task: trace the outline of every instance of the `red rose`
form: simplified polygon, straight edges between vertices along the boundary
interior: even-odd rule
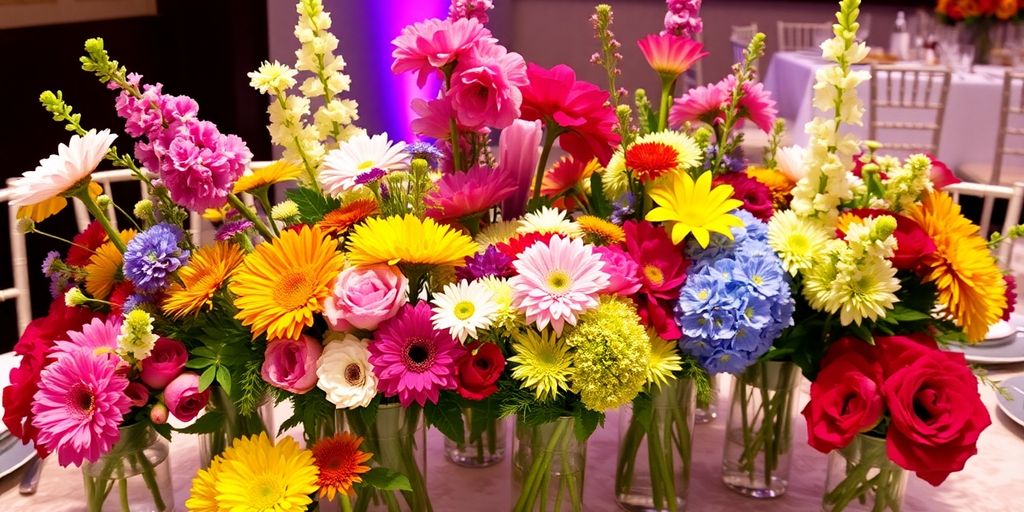
[[[833,344],[822,362],[822,368],[811,388],[811,399],[802,412],[807,421],[809,445],[824,453],[847,446],[857,434],[871,430],[880,420],[884,411],[884,403],[881,393],[882,370],[876,359],[874,347],[858,339],[843,338]]]
[[[899,336],[875,337],[875,345],[883,373],[883,379],[887,380],[894,374],[910,364],[915,360],[939,350],[938,346],[933,338],[925,334],[918,333]]]
[[[977,441],[982,430],[991,424],[991,420],[977,390],[977,380],[966,364],[963,354],[936,350],[914,351],[913,356],[902,359],[906,364],[889,375],[882,388],[883,393],[891,418],[887,436],[887,453],[889,458],[901,467],[916,472],[919,477],[935,486],[941,484],[950,473],[962,470],[968,458],[977,453]]]
[[[908,217],[885,210],[877,209],[855,209],[850,212],[862,218],[873,218],[883,215],[892,216],[897,222],[897,228],[893,234],[897,242],[897,247],[891,261],[895,268],[901,270],[910,270],[916,268],[924,257],[934,253],[936,249],[935,243],[924,229],[915,221]]]
[[[949,185],[960,183],[960,179],[956,177],[952,170],[945,164],[932,155],[928,154],[927,156],[931,161],[930,178],[935,188],[940,190]]]
[[[185,422],[192,420],[205,408],[210,398],[211,390],[207,389],[201,392],[198,390],[199,376],[191,372],[183,372],[166,386],[163,394],[164,402],[172,415],[179,420]]]
[[[463,397],[469,400],[483,400],[497,391],[496,383],[504,370],[506,362],[498,346],[492,343],[481,343],[474,350],[470,350],[459,362],[456,368],[457,391]]]
[[[721,175],[714,179],[715,185],[726,184],[733,186],[734,190],[733,197],[743,201],[743,208],[757,218],[766,222],[770,219],[774,212],[771,191],[767,186],[741,172],[734,172]]]

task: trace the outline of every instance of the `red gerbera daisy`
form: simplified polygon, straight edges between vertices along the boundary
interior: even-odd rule
[[[364,439],[347,432],[343,432],[338,435],[320,440],[312,448],[314,462],[319,471],[317,484],[320,489],[320,496],[333,500],[337,493],[343,494],[347,496],[353,494],[353,485],[362,481],[360,475],[369,471],[370,467],[363,464],[372,458],[373,453],[363,452],[359,448]]]
[[[522,251],[538,242],[548,243],[555,233],[535,233],[522,234],[517,235],[508,241],[497,245],[498,250],[510,258],[515,260]]]
[[[678,168],[679,152],[669,144],[653,141],[649,142],[639,142],[630,146],[625,153],[625,159],[626,167],[631,170],[641,181],[646,182],[657,178]]]

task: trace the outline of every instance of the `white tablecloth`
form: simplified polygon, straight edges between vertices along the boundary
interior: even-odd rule
[[[946,107],[944,125],[937,157],[955,170],[967,163],[991,164],[994,157],[996,136],[998,128],[1004,68],[989,66],[978,66],[973,73],[953,73]],[[770,90],[778,105],[780,116],[786,119],[794,143],[805,146],[808,138],[803,127],[817,113],[812,107],[814,76],[816,69],[829,64],[818,56],[807,52],[778,52],[773,55],[764,79],[765,88]],[[867,136],[867,124],[871,121],[866,114],[863,127],[852,127],[852,132],[862,138]],[[857,90],[866,107],[871,87],[865,82]],[[921,118],[913,119],[914,113],[908,112],[908,121],[925,121]]]

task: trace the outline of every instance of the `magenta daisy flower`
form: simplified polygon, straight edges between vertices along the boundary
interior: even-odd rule
[[[509,174],[496,171],[488,167],[477,165],[465,172],[456,172],[444,175],[437,184],[437,189],[426,196],[425,201],[428,207],[427,215],[441,222],[451,221],[482,212],[510,196],[516,189],[516,184]]]
[[[67,331],[66,339],[56,341],[50,356],[60,358],[62,354],[78,351],[83,351],[94,356],[105,354],[114,354],[118,346],[117,338],[120,333],[121,323],[119,318],[112,317],[105,321],[95,317],[91,322],[84,325],[77,331]]]
[[[772,98],[770,92],[764,89],[763,84],[758,82],[745,82],[743,85],[743,95],[740,101],[740,115],[749,119],[760,129],[766,133],[770,133],[773,127],[778,111],[775,107],[776,103]],[[735,83],[735,78],[732,83],[732,87]]]
[[[32,409],[34,415],[33,424],[39,431],[37,442],[47,449],[57,453],[60,465],[81,465],[83,459],[94,463],[119,440],[119,426],[131,406],[131,400],[125,393],[129,381],[116,372],[117,362],[114,358],[96,357],[83,349],[67,353],[41,371],[39,389],[35,396]]]
[[[457,388],[454,374],[456,363],[464,354],[462,346],[445,331],[434,329],[431,318],[433,313],[429,304],[423,300],[415,306],[407,305],[394,317],[382,325],[369,347],[369,360],[378,379],[378,387],[388,398],[397,395],[404,408],[415,402],[423,406],[428,402],[437,403],[440,390]]]
[[[580,240],[555,236],[548,243],[538,242],[523,251],[512,264],[519,274],[509,280],[513,290],[513,306],[523,311],[528,323],[535,322],[538,329],[543,329],[550,323],[556,334],[561,334],[565,323],[575,325],[579,314],[593,308],[598,304],[597,295],[609,285],[609,276],[603,269],[605,265],[599,254],[593,251],[593,247],[585,244]]]
[[[726,89],[722,82],[715,84],[709,84],[692,89],[681,97],[676,99],[669,113],[669,125],[674,128],[679,128],[686,122],[699,120],[709,124],[717,124],[724,121],[724,109],[730,98],[730,89]]]

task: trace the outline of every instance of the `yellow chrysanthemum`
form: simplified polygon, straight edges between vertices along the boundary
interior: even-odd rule
[[[162,306],[163,312],[174,318],[179,318],[196,313],[206,307],[212,306],[211,299],[224,283],[236,273],[243,259],[243,253],[237,245],[222,241],[200,248],[194,253],[186,266],[178,271],[180,282],[173,282],[168,289]]]
[[[647,369],[647,384],[655,386],[660,386],[668,383],[670,379],[674,378],[673,374],[682,369],[682,359],[676,348],[676,342],[664,340],[653,330],[648,330],[648,335],[651,342],[651,351],[649,363]]]
[[[286,160],[282,159],[260,168],[254,168],[242,176],[235,182],[233,190],[235,194],[246,192],[278,183],[297,179],[304,170],[299,164]]]
[[[626,172],[625,157],[623,150],[620,148],[614,152],[608,163],[602,173],[602,186],[605,197],[611,200],[615,200],[628,190],[628,176]]]
[[[610,222],[595,216],[589,215],[584,215],[576,218],[576,222],[584,236],[585,241],[599,245],[605,245],[625,243],[625,234],[622,228]]]
[[[742,219],[729,213],[742,205],[742,201],[732,198],[733,189],[731,185],[720,185],[712,188],[712,172],[703,172],[695,182],[687,173],[675,173],[666,180],[651,187],[649,194],[658,206],[646,214],[646,220],[654,222],[665,222],[674,244],[680,244],[690,233],[702,247],[707,247],[712,232],[719,233],[732,240],[731,227],[743,227]]]
[[[185,505],[189,512],[220,512],[217,500],[218,493],[215,486],[223,461],[222,456],[217,456],[211,463],[209,468],[200,470],[192,481],[190,493]]]
[[[494,296],[494,301],[497,306],[497,310],[492,325],[494,329],[499,329],[506,333],[510,333],[515,329],[525,323],[524,317],[520,310],[512,306],[513,291],[507,280],[491,276],[480,279],[480,281]]]
[[[517,221],[500,221],[489,225],[483,229],[476,237],[476,242],[482,246],[495,245],[507,242],[517,235],[519,225]]]
[[[811,221],[799,217],[791,210],[785,210],[776,213],[768,223],[768,244],[780,257],[786,270],[792,275],[808,268],[812,265],[816,256],[820,253],[831,238],[828,232],[821,226]]]
[[[606,197],[614,199],[626,192],[628,184],[627,168],[634,176],[644,180],[654,180],[660,176],[681,173],[698,164],[702,156],[700,148],[691,136],[675,131],[663,131],[640,136],[625,152],[621,148],[614,153],[602,174],[602,184]]]
[[[569,379],[573,373],[573,360],[567,344],[558,339],[554,333],[547,329],[540,333],[531,329],[523,333],[516,333],[513,337],[514,341],[512,347],[514,355],[507,360],[516,364],[512,371],[512,378],[522,381],[525,388],[534,390],[536,397],[540,400],[553,400],[559,395],[560,391],[569,389]]]
[[[747,176],[765,185],[770,191],[772,195],[773,206],[777,210],[785,209],[789,204],[795,184],[792,180],[780,171],[756,166],[751,166],[746,169]]]
[[[63,210],[68,205],[68,199],[60,196],[57,196],[38,203],[26,206],[20,207],[17,213],[17,218],[21,219],[28,218],[38,223]],[[93,199],[100,195],[103,191],[102,187],[96,182],[90,182],[89,187],[89,192]]]
[[[222,462],[216,473],[215,486],[217,504],[220,510],[243,511],[304,512],[312,500],[310,495],[317,491],[318,471],[310,450],[303,450],[291,437],[282,437],[275,446],[264,432],[259,435],[237,439],[224,453]]]
[[[86,267],[86,289],[93,298],[103,300],[108,297],[116,283],[123,279],[122,269],[123,263],[123,255],[112,242],[108,241],[95,250]],[[136,234],[136,230],[128,229],[120,232],[121,239],[126,245]]]
[[[466,257],[477,252],[478,246],[470,237],[446,225],[440,224],[429,218],[421,220],[412,214],[404,217],[394,216],[383,218],[370,218],[353,229],[348,243],[349,261],[356,266],[366,266],[380,263],[437,266],[454,266],[461,265]]]
[[[923,281],[935,283],[938,289],[939,300],[945,307],[948,313],[966,333],[968,341],[975,342],[984,339],[990,325],[998,321],[1006,307],[1005,282],[996,260],[988,249],[986,242],[979,234],[979,228],[961,214],[961,209],[948,194],[938,191],[934,191],[924,196],[922,204],[911,209],[906,213],[925,230],[935,243],[936,251],[924,258],[923,266],[928,269]]]
[[[228,287],[236,297],[234,303],[239,310],[236,317],[252,330],[254,338],[265,332],[270,339],[298,339],[302,329],[313,324],[314,314],[321,311],[323,301],[330,293],[330,286],[344,265],[344,257],[338,250],[338,242],[318,228],[305,226],[300,231],[285,231],[276,240],[259,244],[253,253],[248,254]]]

